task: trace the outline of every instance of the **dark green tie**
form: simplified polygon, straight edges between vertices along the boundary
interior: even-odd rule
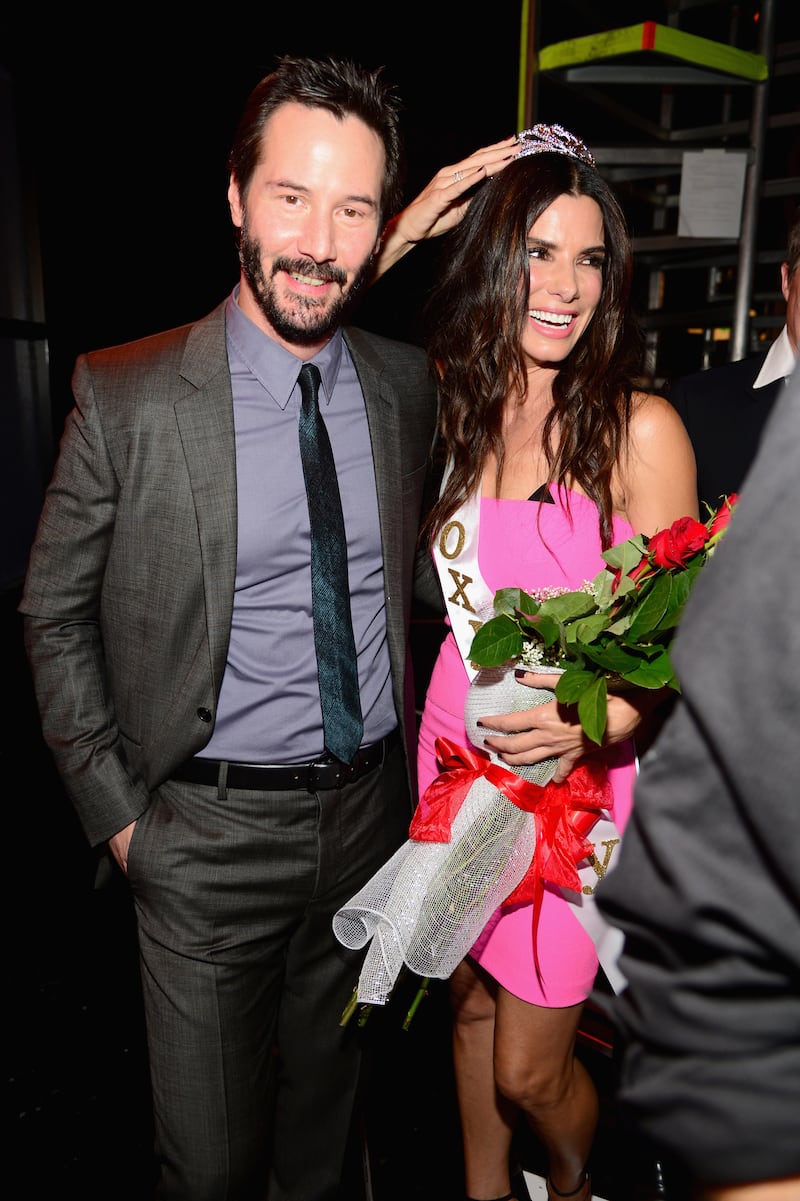
[[[319,370],[314,364],[304,364],[299,374],[302,402],[299,424],[299,443],[308,502],[311,536],[311,575],[314,631],[325,742],[326,749],[345,763],[350,763],[361,743],[363,724],[360,706],[356,652],[352,626],[347,566],[347,545],[339,489],[330,441],[318,406]]]

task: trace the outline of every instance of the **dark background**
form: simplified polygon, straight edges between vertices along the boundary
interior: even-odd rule
[[[138,337],[203,316],[229,292],[239,275],[226,198],[226,156],[234,126],[248,93],[281,53],[344,55],[385,71],[402,96],[409,163],[407,198],[412,198],[439,168],[517,129],[522,4],[508,0],[479,5],[427,3],[319,5],[245,6],[209,12],[187,7],[177,34],[167,9],[109,8],[91,19],[74,10],[46,15],[32,5],[0,18],[0,64],[10,75],[32,272],[41,276],[50,399],[41,482],[23,465],[28,502],[6,505],[4,528],[31,530],[70,400],[69,378],[78,352]],[[138,1201],[145,1195],[149,1138],[147,1088],[133,931],[125,889],[93,890],[95,864],[41,742],[16,611],[21,578],[12,578],[3,591],[2,664],[6,706],[0,760],[7,817],[4,833],[9,979],[7,1022],[11,1151],[5,1162],[15,1199],[74,1194],[86,1200]],[[425,1004],[410,1035],[388,1034],[386,1113],[375,1115],[380,1136],[374,1146],[379,1201],[432,1196],[458,1197],[460,1185],[443,995],[437,991]],[[416,249],[366,296],[356,319],[376,331],[417,341],[417,314],[437,258],[434,244]],[[532,6],[537,45],[649,19],[665,21],[667,5],[545,0]],[[565,124],[592,144],[609,140],[608,119],[576,93],[542,84],[532,119]],[[418,622],[415,632],[421,688],[438,631]],[[655,120],[657,98],[651,89],[640,98]],[[749,21],[754,4],[732,5]],[[634,234],[640,217],[630,208]],[[636,1158],[629,1142],[623,1158]]]
[[[43,56],[36,41],[17,42],[13,60],[19,135],[37,203],[53,391],[54,422],[59,432],[69,403],[68,376],[77,352],[126,340],[202,316],[226,295],[239,275],[228,209],[226,157],[235,124],[250,89],[273,65],[278,53],[345,55],[372,67],[382,66],[401,96],[409,160],[408,197],[414,196],[439,167],[516,130],[520,5],[506,2],[494,6],[490,36],[464,29],[465,9],[456,5],[300,5],[301,17],[250,16],[243,28],[237,11],[237,42],[225,31],[218,37],[192,34],[189,46],[169,48],[156,30],[145,38],[138,23],[125,24],[120,34],[92,46],[66,29],[61,54]],[[406,301],[408,276],[420,273],[411,262],[362,306],[363,322],[401,337],[414,335],[414,312]]]
[[[239,275],[226,198],[226,155],[238,115],[250,90],[282,53],[349,56],[371,67],[381,66],[402,97],[409,164],[407,198],[412,198],[440,167],[517,130],[519,107],[522,15],[528,13],[528,43],[540,46],[650,19],[666,23],[674,3],[617,0],[609,6],[589,0],[501,0],[475,8],[462,3],[410,0],[396,4],[295,4],[232,10],[234,31],[189,9],[182,30],[167,29],[160,10],[122,9],[93,22],[76,12],[44,19],[33,7],[0,19],[0,64],[10,72],[16,107],[16,129],[31,221],[38,224],[54,430],[59,435],[70,403],[69,378],[76,353],[186,322],[207,313],[229,290]],[[367,327],[417,341],[417,315],[438,251],[434,242],[410,254],[362,303],[358,318]],[[543,76],[532,93],[531,119],[561,122],[593,145],[636,144],[641,132],[593,104],[576,88],[560,86]],[[757,50],[757,2],[688,4],[680,26],[723,42],[734,17],[740,46]],[[718,120],[720,101],[709,88],[674,92],[675,127]],[[639,118],[660,121],[660,89],[645,86],[636,93],[608,91]],[[634,235],[651,233],[652,209],[634,187],[624,194],[625,209]],[[800,20],[790,0],[776,0],[776,41],[800,37]],[[733,90],[734,115],[749,115],[750,92]],[[698,305],[697,284],[691,276],[686,306]],[[682,344],[675,342],[674,368],[683,369]],[[779,160],[775,174],[791,174],[791,163]],[[775,153],[784,160],[788,132]],[[774,239],[782,238],[779,211]]]
[[[38,224],[54,433],[59,436],[70,403],[69,376],[80,351],[127,340],[202,316],[226,295],[239,275],[226,198],[226,155],[239,113],[250,90],[282,53],[348,56],[370,67],[382,66],[401,96],[409,163],[407,199],[413,198],[439,168],[515,131],[518,125],[523,13],[527,14],[527,45],[540,46],[650,19],[666,24],[676,2],[565,0],[501,0],[480,6],[417,0],[395,4],[296,4],[281,4],[233,11],[234,30],[213,28],[190,9],[179,32],[163,24],[159,10],[118,10],[97,22],[72,12],[44,20],[32,7],[0,20],[0,64],[10,72],[16,107],[16,129],[32,226]],[[356,318],[376,331],[417,341],[417,314],[435,264],[437,244],[416,249],[366,296]],[[579,90],[542,77],[531,93],[531,119],[565,124],[592,145],[637,144],[642,131],[589,101]],[[680,27],[725,42],[733,20],[739,46],[758,49],[757,1],[687,4]],[[717,121],[721,102],[714,89],[675,89],[673,124],[677,127]],[[659,88],[611,89],[606,92],[639,119],[660,122],[662,98]],[[632,187],[622,195],[633,235],[652,233],[652,210],[643,188]],[[766,175],[798,172],[797,131],[792,164],[786,149],[791,133],[769,142]],[[776,0],[776,42],[800,37],[800,18],[789,0]],[[732,115],[748,118],[752,98],[748,89],[734,89]],[[699,304],[696,277],[688,277],[687,307]],[[770,210],[775,242],[782,239],[780,210]],[[689,368],[676,341],[673,369]],[[639,309],[648,302],[642,289],[634,298]],[[772,93],[788,84],[775,78]]]

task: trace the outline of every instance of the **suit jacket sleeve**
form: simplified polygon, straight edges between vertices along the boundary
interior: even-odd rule
[[[100,609],[105,569],[112,541],[120,486],[105,439],[102,421],[84,361],[77,364],[73,383],[76,403],[67,420],[54,476],[46,497],[30,559],[22,601],[25,643],[34,681],[44,737],[91,843],[106,839],[140,815],[148,804],[148,791],[141,779],[133,777],[124,751],[110,690],[100,624]]]
[[[675,661],[682,692],[673,713],[643,763],[617,868],[597,888],[600,908],[626,934],[621,966],[629,982],[614,1011],[624,1038],[620,1101],[655,1144],[670,1150],[699,1180],[732,1183],[800,1174],[800,821],[798,817],[800,690],[800,600],[796,571],[800,556],[800,380],[798,376],[779,402],[730,527],[691,595],[676,642]]]
[[[229,636],[236,549],[235,459],[231,392],[225,352],[224,305],[202,321],[149,339],[79,357],[73,376],[74,407],[68,418],[31,553],[20,607],[43,733],[90,844],[100,844],[144,812],[153,789],[183,760],[202,748],[210,736]]]

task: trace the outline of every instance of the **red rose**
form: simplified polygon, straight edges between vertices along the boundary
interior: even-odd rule
[[[733,493],[726,497],[713,517],[709,526],[709,538],[719,534],[726,529],[729,523],[732,511],[738,500],[738,494]]]
[[[674,521],[668,530],[659,531],[650,538],[648,545],[649,556],[656,567],[669,569],[683,567],[692,556],[703,549],[710,535],[706,526],[693,518],[685,516]]]

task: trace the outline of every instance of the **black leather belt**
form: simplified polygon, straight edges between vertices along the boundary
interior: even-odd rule
[[[172,779],[216,787],[222,781],[231,789],[274,791],[299,789],[312,792],[342,787],[381,766],[389,752],[400,743],[400,729],[396,729],[380,741],[359,749],[350,765],[346,764],[329,755],[317,761],[300,764],[258,764],[220,761],[201,758],[192,758],[186,761],[172,773]],[[221,775],[221,770],[227,766],[227,777]]]

